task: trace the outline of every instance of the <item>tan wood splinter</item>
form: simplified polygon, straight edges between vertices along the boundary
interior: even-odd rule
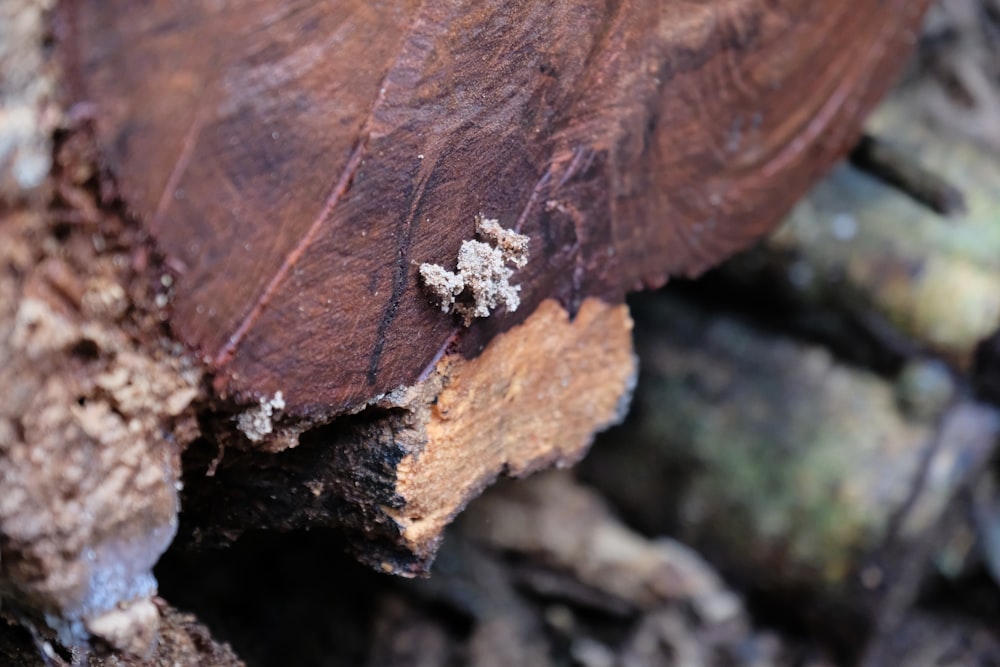
[[[549,465],[571,465],[585,453],[594,433],[619,420],[627,406],[636,371],[631,338],[632,322],[625,304],[610,305],[597,299],[586,299],[574,319],[554,300],[545,300],[525,322],[496,337],[477,358],[468,360],[449,354],[438,363],[432,376],[416,389],[431,397],[423,407],[425,443],[403,458],[397,466],[396,493],[406,501],[402,509],[385,512],[398,523],[404,539],[416,553],[426,552],[446,525],[466,503],[501,473],[520,476]]]

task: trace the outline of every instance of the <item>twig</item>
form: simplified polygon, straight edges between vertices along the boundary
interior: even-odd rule
[[[961,190],[949,183],[943,178],[918,164],[914,158],[882,140],[870,135],[864,135],[850,154],[850,161],[857,168],[900,190],[916,201],[945,216],[951,217],[964,214],[967,209],[964,195]]]

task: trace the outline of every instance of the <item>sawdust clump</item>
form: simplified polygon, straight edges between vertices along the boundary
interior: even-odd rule
[[[438,300],[443,312],[455,312],[463,318],[463,324],[468,327],[475,318],[487,317],[501,304],[510,312],[516,311],[520,303],[519,295],[520,287],[509,282],[514,270],[522,268],[527,264],[529,237],[502,227],[496,219],[486,219],[479,215],[476,219],[476,231],[478,235],[487,239],[493,243],[471,240],[463,241],[458,256],[456,273],[435,264],[423,263],[419,269],[424,285]]]
[[[278,390],[272,399],[261,398],[258,405],[238,415],[236,419],[238,429],[252,442],[257,443],[261,442],[275,430],[273,420],[278,412],[285,408],[285,403],[282,392]]]

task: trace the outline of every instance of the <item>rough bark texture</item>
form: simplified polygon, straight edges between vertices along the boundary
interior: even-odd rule
[[[159,322],[155,312],[134,308],[142,283],[135,283],[129,244],[119,220],[110,217],[99,227],[58,241],[46,217],[33,212],[4,215],[0,231],[0,372],[0,385],[6,388],[0,410],[0,589],[4,613],[55,626],[64,641],[78,642],[91,633],[124,650],[143,653],[155,637],[157,613],[150,600],[157,590],[150,570],[173,538],[177,523],[181,447],[193,432],[193,413],[187,407],[198,394],[199,372],[173,344],[155,344]],[[141,329],[147,346],[132,335]]]

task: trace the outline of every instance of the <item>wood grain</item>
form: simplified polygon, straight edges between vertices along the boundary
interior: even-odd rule
[[[404,390],[389,393],[367,410],[306,432],[298,446],[276,454],[259,449],[217,459],[217,448],[187,456],[182,503],[189,519],[180,539],[202,544],[227,544],[249,529],[291,530],[335,525],[346,534],[359,559],[384,572],[408,575],[425,574],[434,558],[445,527],[474,498],[501,475],[520,477],[553,465],[568,466],[584,456],[595,433],[620,420],[627,409],[637,370],[632,344],[632,323],[627,306],[586,298],[575,319],[554,299],[545,300],[526,320],[493,338],[479,357],[467,359],[456,353],[443,355],[426,379]],[[216,465],[210,478],[204,468]]]
[[[911,43],[927,0],[674,0],[471,2],[256,0],[246,2],[83,0],[65,5],[74,96],[97,104],[97,134],[130,208],[142,218],[179,273],[171,323],[178,335],[217,370],[219,392],[245,401],[282,391],[289,414],[319,419],[363,405],[374,396],[419,380],[449,345],[469,356],[553,296],[573,313],[587,295],[618,302],[627,291],[661,284],[671,275],[695,275],[768,231],[812,182],[857,139],[862,118],[886,88]],[[518,275],[523,305],[516,315],[497,313],[458,336],[459,322],[440,312],[419,285],[418,264],[453,262],[462,241],[473,237],[477,213],[531,236],[531,261]]]

